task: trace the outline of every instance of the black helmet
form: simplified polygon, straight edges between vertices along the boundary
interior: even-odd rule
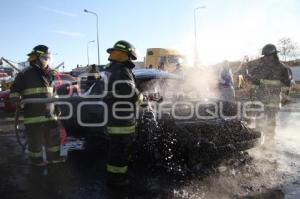
[[[128,53],[130,57],[132,60],[136,60],[137,58],[136,52],[135,51],[135,47],[133,45],[126,41],[122,40],[119,41],[114,44],[113,48],[111,48],[107,49],[107,52],[110,53],[114,50],[117,50],[122,51]]]
[[[51,54],[51,53],[48,47],[44,45],[37,45],[39,46],[35,46],[32,51],[28,54],[27,55],[29,56],[34,54],[39,55],[46,55]]]
[[[262,55],[268,55],[275,54],[280,51],[277,51],[276,46],[272,44],[268,44],[264,46],[262,50]]]

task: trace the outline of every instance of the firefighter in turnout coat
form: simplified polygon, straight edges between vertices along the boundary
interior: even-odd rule
[[[291,75],[288,69],[284,64],[280,62],[277,54],[278,52],[275,45],[271,44],[268,44],[263,47],[262,52],[263,57],[256,63],[247,65],[247,73],[246,75],[247,79],[251,81],[252,85],[251,92],[251,96],[253,100],[258,100],[264,104],[264,117],[256,121],[258,127],[267,134],[272,135],[269,137],[273,137],[276,125],[276,116],[280,108],[281,104],[281,92],[288,88],[291,83]]]
[[[38,103],[28,103],[24,105],[24,118],[25,130],[28,140],[28,155],[32,164],[36,166],[44,166],[48,163],[55,163],[63,161],[60,156],[60,146],[59,131],[54,105],[53,103],[44,104]],[[53,97],[53,87],[51,84],[54,79],[53,71],[50,70],[49,65],[51,58],[51,54],[48,47],[44,45],[38,45],[28,54],[29,58],[28,59],[30,66],[18,74],[12,86],[10,96],[11,100],[17,103],[18,102],[23,99],[48,98]],[[46,155],[46,161],[44,161],[43,154],[43,145],[45,145]]]
[[[106,72],[108,75],[108,91],[113,94],[107,96],[106,101],[108,108],[108,118],[107,131],[110,137],[109,154],[107,165],[107,184],[111,186],[125,186],[129,184],[127,173],[128,173],[128,164],[130,159],[133,136],[135,132],[135,105],[138,100],[142,100],[142,96],[136,88],[135,85],[135,77],[132,70],[135,66],[132,61],[137,59],[134,47],[129,42],[120,40],[116,43],[113,48],[110,48],[106,51],[110,54],[108,58],[110,62],[107,66]]]

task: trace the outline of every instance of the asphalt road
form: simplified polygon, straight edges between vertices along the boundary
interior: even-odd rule
[[[1,118],[0,124],[0,198],[3,199],[68,198],[72,199],[91,198],[204,198],[251,198],[255,199],[262,198],[281,198],[296,199],[300,198],[300,122],[300,110],[300,103],[286,106],[279,114],[274,143],[263,146],[235,156],[207,167],[200,165],[198,169],[187,177],[171,174],[161,169],[153,169],[143,166],[135,166],[134,171],[131,175],[132,186],[123,190],[111,190],[105,184],[106,143],[101,143],[96,151],[83,151],[71,153],[66,164],[51,166],[39,170],[31,168],[23,151],[17,144],[15,137],[12,131],[12,120]]]

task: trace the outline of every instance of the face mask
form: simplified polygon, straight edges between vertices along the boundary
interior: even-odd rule
[[[51,64],[52,59],[51,55],[43,55],[39,57],[39,60],[41,64],[42,69],[43,68],[45,68]]]

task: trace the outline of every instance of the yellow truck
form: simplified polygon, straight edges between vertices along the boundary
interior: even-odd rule
[[[157,68],[161,68],[163,65],[163,70],[170,71],[168,72],[173,72],[176,68],[177,63],[178,64],[182,64],[181,65],[185,63],[185,56],[181,54],[178,50],[174,49],[158,48],[148,48],[146,54],[145,60],[144,61],[147,68]]]

